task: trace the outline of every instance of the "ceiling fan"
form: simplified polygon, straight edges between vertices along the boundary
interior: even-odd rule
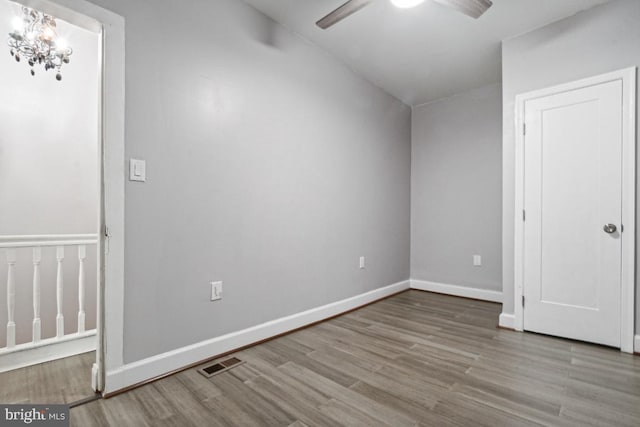
[[[321,29],[326,29],[341,21],[374,1],[375,0],[350,0],[345,3],[315,23]],[[432,0],[454,9],[464,14],[476,19],[485,13],[492,5],[492,1],[488,0]],[[425,0],[390,0],[395,6],[402,8],[407,8],[417,6]]]

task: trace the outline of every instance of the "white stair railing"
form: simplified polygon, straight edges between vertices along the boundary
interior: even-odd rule
[[[32,336],[33,334],[33,343],[38,343],[41,339],[41,330],[40,307],[40,297],[41,293],[40,288],[40,265],[42,257],[41,254],[41,247],[33,248],[33,307],[34,315]]]
[[[0,236],[0,249],[6,250],[7,278],[7,310],[8,316],[6,340],[6,348],[0,347],[0,356],[10,353],[86,337],[95,334],[95,330],[86,331],[85,295],[86,288],[85,263],[87,256],[87,246],[98,244],[98,234],[84,234],[82,235],[50,235],[16,236]],[[33,248],[32,261],[33,265],[32,290],[33,306],[32,339],[30,343],[16,344],[16,276],[15,269],[17,260],[15,251],[19,248]],[[42,247],[55,247],[57,264],[56,281],[56,336],[47,340],[42,340],[41,297],[41,273]],[[65,247],[77,247],[79,264],[78,269],[78,327],[76,332],[65,335],[63,310],[64,298],[64,271]]]
[[[7,348],[11,348],[15,347],[16,338],[15,334],[16,330],[15,317],[15,273],[14,273],[16,261],[16,255],[15,250],[9,249],[7,252],[7,264],[8,268],[7,279],[7,309],[8,313],[7,334]]]
[[[85,302],[85,279],[84,262],[86,258],[86,246],[81,244],[78,248],[79,271],[78,276],[78,300],[79,304],[78,319],[78,333],[83,333],[86,327],[85,320],[86,315],[84,310]]]
[[[57,307],[56,326],[56,337],[61,339],[64,335],[64,317],[62,312],[63,308],[63,270],[64,250],[64,246],[57,246],[56,249],[57,267],[56,290],[56,303]]]

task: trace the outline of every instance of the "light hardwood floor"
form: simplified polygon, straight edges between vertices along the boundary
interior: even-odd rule
[[[561,426],[640,426],[640,358],[604,347],[527,333],[518,333],[495,328],[501,305],[416,291],[409,291],[351,313],[234,354],[247,363],[208,379],[191,369],[115,397],[71,409],[71,424],[75,426],[341,426],[523,426],[538,425]]]
[[[45,363],[0,374],[0,403],[8,404],[15,403],[49,404],[64,403],[69,404],[94,395],[91,385],[91,368],[96,359],[94,351],[80,355]]]

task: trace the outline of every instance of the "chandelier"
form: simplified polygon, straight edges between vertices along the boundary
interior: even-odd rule
[[[42,65],[45,71],[56,70],[56,77],[58,81],[62,80],[61,68],[63,64],[68,64],[70,61],[69,57],[73,52],[63,39],[59,38],[56,31],[56,20],[51,16],[27,7],[22,8],[24,16],[15,18],[13,23],[14,29],[9,35],[8,43],[11,55],[18,63],[23,58],[29,63],[31,76],[35,75],[34,66]]]

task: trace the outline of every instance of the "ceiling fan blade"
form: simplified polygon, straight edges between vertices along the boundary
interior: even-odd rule
[[[315,23],[317,26],[323,29],[326,29],[337,23],[366,6],[374,0],[349,0],[341,6],[336,9]]]
[[[488,0],[433,0],[444,5],[452,8],[464,14],[476,19],[483,15],[492,5],[492,1]]]

